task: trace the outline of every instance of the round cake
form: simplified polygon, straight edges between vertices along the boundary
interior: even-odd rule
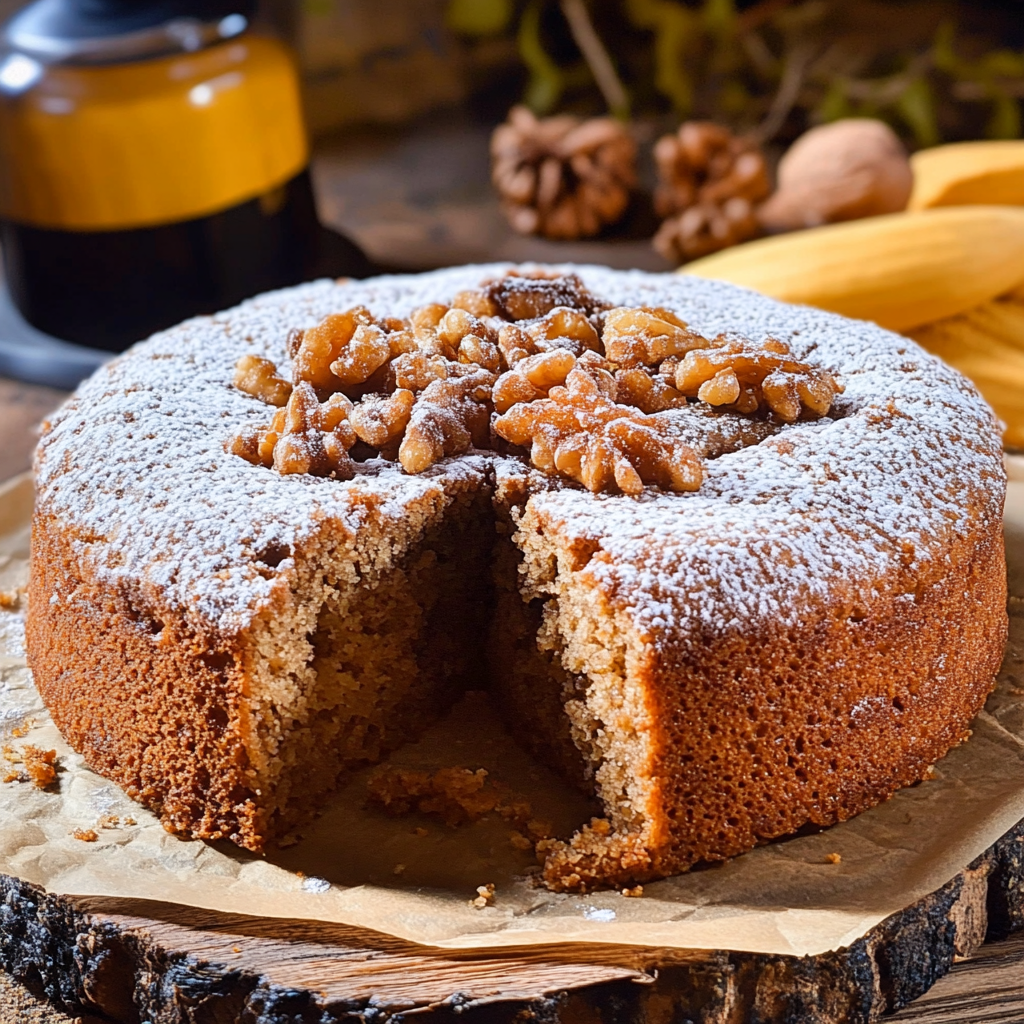
[[[572,836],[536,836],[547,885],[564,891],[630,885],[738,854],[775,837],[848,819],[916,780],[966,735],[1000,668],[1006,632],[1002,506],[1005,488],[998,423],[972,384],[910,341],[870,324],[784,304],[711,280],[593,268],[488,265],[354,282],[321,282],[267,295],[154,336],[97,372],[45,426],[39,451],[26,643],[35,681],[57,725],[90,766],[158,813],[169,830],[259,850],[308,819],[344,775],[412,739],[467,689],[488,685],[510,728],[536,756],[594,795],[605,811]]]

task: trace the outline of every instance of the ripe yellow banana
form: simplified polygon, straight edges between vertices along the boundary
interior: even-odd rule
[[[1024,292],[1017,293],[983,304],[962,314],[929,324],[907,333],[924,347],[972,379],[997,414],[1005,423],[1004,441],[1009,447],[1024,448]]]
[[[914,185],[907,209],[914,210],[942,206],[974,204],[989,204],[1024,205],[1024,140],[966,142],[939,146],[917,152],[911,157]]]
[[[961,313],[1008,292],[1024,282],[1024,208],[974,205],[898,213],[791,233],[735,246],[682,267],[680,272],[737,283],[789,302],[800,303],[875,322],[901,332]]]

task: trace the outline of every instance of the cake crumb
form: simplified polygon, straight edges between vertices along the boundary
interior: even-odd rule
[[[413,829],[411,834],[415,835],[419,837],[425,837],[429,835],[429,831],[422,827],[417,827]]]
[[[531,819],[526,822],[526,828],[527,834],[535,840],[541,840],[551,838],[553,831],[553,824],[549,821],[545,819]]]
[[[638,898],[643,896],[644,889],[642,885],[638,885],[628,888],[624,888],[620,891],[622,896],[630,898]]]
[[[395,817],[416,812],[439,817],[452,827],[477,821],[489,814],[498,814],[516,828],[510,840],[515,848],[523,850],[532,849],[536,840],[548,838],[552,831],[551,823],[533,817],[532,808],[528,800],[505,785],[492,779],[486,769],[470,769],[463,767],[448,767],[432,771],[386,766],[373,774],[367,783],[368,803]],[[427,829],[413,829],[415,835],[428,835]]]
[[[108,814],[101,817],[97,823],[97,827],[101,829],[115,829],[119,827],[121,822],[119,816],[110,814]]]
[[[393,870],[393,874],[397,876],[401,875],[405,872],[406,868],[406,864],[402,863],[399,863],[394,866]]]
[[[831,852],[825,856],[825,861],[830,864],[837,864],[841,862],[842,858],[840,853],[836,852]]]
[[[491,883],[477,887],[477,897],[470,901],[470,905],[478,909],[482,909],[494,905],[495,885]]]
[[[124,825],[129,826],[135,826],[138,822],[132,817],[125,817],[122,819]]]
[[[934,765],[930,765],[925,771],[922,776],[922,781],[932,781],[938,778],[939,774]]]
[[[521,851],[534,850],[534,842],[519,831],[514,830],[510,832],[509,839],[510,845],[515,849]]]
[[[9,610],[16,610],[20,603],[23,592],[23,588],[19,587],[8,590],[0,590],[0,609]]]
[[[232,946],[232,951],[237,954],[237,953],[241,953],[241,948],[238,946]]]
[[[400,816],[414,811],[439,816],[448,824],[454,826],[478,820],[487,814],[498,810],[502,795],[499,788],[488,780],[488,772],[482,768],[475,770],[458,767],[443,768],[434,772],[389,766],[375,773],[367,783],[369,803],[379,807],[392,816]]]
[[[91,829],[76,829],[70,834],[76,839],[85,842],[95,842],[98,840],[99,836],[97,832]]]
[[[3,782],[32,782],[37,788],[44,789],[56,782],[57,772],[57,750],[46,750],[30,744],[25,744],[20,751],[6,744],[1,751],[4,760],[10,764],[21,764],[21,770],[6,769],[3,776]]]

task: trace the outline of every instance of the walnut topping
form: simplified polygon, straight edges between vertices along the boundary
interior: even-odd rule
[[[348,452],[358,437],[348,418],[353,404],[343,394],[334,394],[321,405],[312,386],[306,382],[300,382],[294,389],[285,409],[279,410],[267,429],[243,431],[230,442],[229,450],[253,463],[271,467],[284,475],[304,473],[319,476],[333,476],[340,479],[350,479],[355,470]]]
[[[552,276],[509,273],[501,279],[491,284],[485,291],[486,296],[493,304],[499,316],[512,321],[530,320],[542,317],[559,306],[580,310],[589,316],[606,306],[589,293],[578,276],[574,274]]]
[[[250,354],[242,356],[236,363],[233,382],[236,387],[270,405],[285,406],[292,392],[292,384],[277,374],[277,368],[272,361]]]
[[[616,400],[619,404],[633,406],[646,413],[654,413],[685,406],[688,400],[681,392],[667,383],[658,375],[653,375],[646,368],[634,367],[618,371],[615,375],[616,383]]]
[[[698,490],[702,479],[701,462],[693,449],[674,442],[668,423],[612,400],[617,386],[606,371],[573,367],[566,379],[565,386],[552,388],[547,399],[516,404],[494,422],[496,433],[514,444],[531,447],[532,464],[549,472],[556,471],[581,483],[591,491],[614,490],[633,495],[640,493],[648,482],[676,492]]]
[[[788,346],[779,341],[769,340],[760,349],[737,341],[724,342],[715,348],[691,350],[675,368],[675,385],[679,392],[689,398],[697,398],[713,406],[747,414],[768,408],[781,422],[792,423],[804,415],[813,419],[827,414],[836,395],[844,390],[829,373],[793,359]]]
[[[489,414],[487,402],[494,377],[485,371],[479,370],[464,377],[433,382],[423,392],[421,401],[414,408],[398,453],[399,460],[406,471],[413,474],[421,472],[444,457],[463,453],[473,444],[480,446],[486,443]]]
[[[511,370],[499,377],[493,388],[492,401],[497,412],[503,413],[517,403],[534,401],[547,396],[553,386],[564,384],[568,374],[576,364],[576,358],[573,353],[564,349],[556,349],[551,351],[538,353],[519,360]]]
[[[563,306],[557,306],[524,329],[537,351],[550,351],[554,349],[570,350],[574,355],[579,356],[586,350],[599,351],[601,340],[592,323],[582,312]]]
[[[365,307],[356,307],[343,313],[329,315],[319,324],[300,333],[296,350],[292,358],[292,375],[294,383],[307,382],[320,391],[341,391],[364,383],[392,357],[391,345],[388,339],[387,325],[376,322]]]
[[[689,329],[686,323],[670,311],[660,308],[615,308],[605,315],[603,338],[605,353],[609,359],[627,366],[639,364],[652,365],[671,357],[681,355],[694,349],[709,347],[712,342]]]
[[[747,414],[776,424],[825,415],[841,388],[828,372],[794,360],[787,346],[772,339],[761,344],[701,336],[672,310],[656,307],[612,307],[590,294],[576,274],[513,273],[456,295],[451,304],[433,303],[417,308],[407,318],[377,317],[361,306],[327,316],[316,326],[290,332],[285,345],[292,362],[290,383],[270,360],[247,354],[237,362],[234,381],[239,389],[277,408],[268,425],[243,427],[224,447],[250,462],[286,474],[309,474],[349,480],[355,473],[355,461],[377,453],[412,474],[473,448],[524,446],[536,467],[578,482],[590,490],[636,495],[650,485],[673,491],[697,490],[703,477],[700,458],[725,449],[690,433],[684,445],[678,413],[692,403],[714,420],[719,412]]]
[[[368,395],[350,412],[350,421],[357,437],[373,447],[384,450],[400,440],[409,422],[415,402],[415,394],[409,390],[400,387],[390,395]]]
[[[414,392],[421,391],[434,381],[445,379],[448,375],[448,362],[443,356],[433,355],[423,352],[408,352],[398,356],[391,364],[391,374],[395,388],[407,389]]]

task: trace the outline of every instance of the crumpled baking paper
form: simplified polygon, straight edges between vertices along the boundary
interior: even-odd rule
[[[972,737],[936,765],[935,778],[904,790],[885,804],[819,834],[772,843],[721,865],[646,885],[640,898],[610,892],[586,896],[552,894],[529,883],[530,858],[509,845],[509,825],[496,817],[456,829],[420,814],[395,819],[365,808],[367,770],[353,777],[298,844],[262,858],[223,843],[184,840],[166,833],[153,815],[124,796],[115,785],[89,771],[62,740],[35,691],[24,657],[22,608],[0,611],[0,742],[57,748],[61,767],[57,784],[45,791],[20,781],[0,785],[0,870],[57,893],[159,900],[223,912],[332,922],[371,929],[421,944],[475,949],[581,941],[810,956],[849,945],[882,920],[937,889],[1024,817],[1024,481],[1010,484],[1006,521],[1011,587],[1011,636],[998,688],[974,724]],[[482,693],[471,693],[417,743],[396,752],[391,763],[421,767],[461,766],[487,769],[493,778],[530,797],[536,815],[553,821],[559,834],[567,834],[593,811],[585,799],[534,762],[506,736]],[[0,591],[20,586],[26,580],[32,484],[24,477],[0,489]],[[495,885],[494,905],[479,910],[470,904],[479,885]],[[75,838],[75,830],[95,830],[94,843]],[[117,828],[98,827],[105,815],[122,819]]]

